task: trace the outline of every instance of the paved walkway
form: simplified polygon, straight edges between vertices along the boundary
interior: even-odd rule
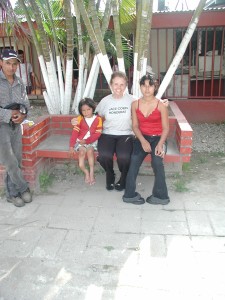
[[[35,196],[34,201],[22,208],[17,208],[0,198],[0,300],[119,300],[171,300],[225,300],[225,195],[224,190],[225,174],[223,165],[219,174],[211,178],[207,169],[190,180],[187,192],[179,193],[173,190],[173,178],[167,178],[172,202],[165,207],[146,204],[139,206],[126,204],[121,201],[122,192],[109,192],[104,189],[104,175],[97,175],[97,184],[90,187],[85,185],[79,175],[71,176],[70,180],[55,182],[48,193]],[[138,181],[138,189],[144,197],[148,197],[152,184],[153,176],[139,176]]]

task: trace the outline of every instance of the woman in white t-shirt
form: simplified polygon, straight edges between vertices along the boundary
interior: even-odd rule
[[[103,131],[101,136],[98,141],[98,154],[99,152],[98,160],[100,164],[106,172],[106,189],[110,191],[114,189],[121,191],[125,188],[126,177],[128,172],[132,150],[133,141],[133,137],[131,123],[131,104],[133,100],[133,97],[125,92],[127,85],[127,77],[123,72],[117,71],[111,75],[110,86],[113,93],[103,98],[97,106],[96,111],[103,119]],[[116,154],[117,162],[120,173],[120,177],[115,184],[115,174],[113,166],[113,160],[114,154]]]
[[[134,99],[134,97],[126,92],[128,79],[125,73],[118,71],[112,73],[110,82],[110,86],[112,93],[101,100],[97,106],[95,111],[103,118],[103,130],[98,142],[98,152],[99,154],[97,160],[106,172],[106,189],[110,191],[112,190],[123,191],[125,188],[126,177],[128,172],[133,146],[133,138],[131,114],[131,105]],[[118,167],[120,172],[119,179],[115,182],[115,174],[113,164],[114,153],[116,155]],[[71,120],[73,125],[77,124],[77,117]],[[168,100],[164,99],[165,105],[168,105]]]

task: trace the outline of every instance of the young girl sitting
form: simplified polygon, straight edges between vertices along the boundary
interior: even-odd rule
[[[95,160],[94,155],[94,151],[97,150],[97,141],[101,134],[102,130],[102,120],[100,116],[94,114],[95,108],[96,107],[95,103],[91,98],[85,98],[80,101],[78,108],[80,114],[77,118],[77,124],[73,126],[73,131],[70,140],[70,148],[69,153],[72,158],[74,155],[75,151],[79,151],[79,165],[80,169],[84,172],[85,176],[85,182],[91,185],[95,184],[94,169],[94,164]],[[85,159],[86,153],[88,161],[90,170],[85,167]]]

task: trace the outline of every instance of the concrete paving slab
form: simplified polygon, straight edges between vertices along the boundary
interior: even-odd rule
[[[214,235],[214,230],[209,218],[209,213],[206,211],[187,211],[186,213],[188,225],[189,226],[190,234],[194,236],[195,235],[208,235],[206,236]]]
[[[180,193],[175,190],[173,177],[168,178],[168,186],[171,202],[168,206],[152,206],[148,204],[137,206],[122,202],[122,192],[106,191],[104,174],[96,174],[97,184],[91,187],[84,184],[83,176],[69,173],[65,178],[56,180],[48,192],[33,196],[35,201],[20,208],[16,208],[2,197],[0,203],[0,300],[134,300],[138,299],[145,300],[225,300],[225,217],[224,184],[220,178],[225,179],[224,165],[217,165],[217,173],[212,176],[212,168],[205,169],[200,179],[199,173],[192,173],[187,184],[188,189]],[[137,189],[145,197],[150,195],[154,176],[138,176]]]

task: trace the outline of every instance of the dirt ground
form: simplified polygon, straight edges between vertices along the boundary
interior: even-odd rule
[[[185,163],[183,166],[183,170],[182,174],[174,173],[176,174],[167,175],[166,178],[169,194],[175,194],[179,193],[185,195],[196,193],[200,195],[209,194],[216,198],[217,193],[224,195],[224,201],[225,199],[225,153],[203,153],[193,152],[190,163]],[[69,188],[78,182],[84,186],[83,175],[77,166],[78,165],[65,164],[56,168],[50,178],[47,179],[43,186],[42,192],[51,191],[53,189],[57,194],[57,185],[59,194],[62,186]],[[140,175],[137,179],[137,189],[145,191],[151,189],[148,185],[153,183],[152,179],[149,180],[148,176],[153,176],[151,175]],[[104,172],[97,162],[95,175],[97,181],[101,180],[104,188],[105,180]],[[87,186],[86,190],[88,190]]]
[[[213,195],[213,191],[217,190],[218,191],[223,192],[225,201],[225,153],[204,153],[192,152],[191,162],[183,165],[183,171],[182,175],[176,175],[169,179],[170,184],[170,188],[174,189],[179,192],[190,191],[195,191],[203,194],[207,191]]]

